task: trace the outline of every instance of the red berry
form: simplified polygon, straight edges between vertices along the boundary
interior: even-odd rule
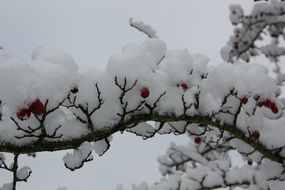
[[[271,107],[272,103],[273,103],[270,99],[266,99],[264,102],[264,106],[267,107]]]
[[[147,87],[143,87],[141,90],[141,95],[140,93],[141,97],[146,98],[149,96],[150,92],[148,88]]]
[[[274,102],[271,104],[271,109],[273,113],[278,113],[278,108]]]
[[[258,130],[253,130],[251,134],[251,137],[254,139],[258,139],[260,136],[260,134]]]
[[[79,92],[78,87],[73,87],[70,91],[74,94],[78,92],[78,90]]]
[[[45,105],[38,99],[35,100],[35,101],[30,104],[29,109],[32,113],[36,115],[40,115],[44,113],[45,111]]]
[[[252,165],[253,163],[252,159],[248,159],[247,161],[248,165]]]
[[[30,117],[31,113],[32,112],[28,109],[25,108],[21,109],[16,113],[17,117],[21,120],[26,120]]]
[[[185,91],[189,88],[187,84],[185,82],[181,82],[179,85],[183,90],[184,91]]]
[[[262,100],[258,102],[258,106],[260,107],[265,106],[266,107],[270,107],[272,103],[270,99],[265,99],[267,100]]]
[[[248,102],[248,98],[245,96],[241,98],[241,102],[242,104],[246,104]]]
[[[196,144],[200,144],[202,140],[200,136],[196,136],[194,139],[194,141]]]

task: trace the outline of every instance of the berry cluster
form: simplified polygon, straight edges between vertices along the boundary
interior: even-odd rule
[[[45,105],[38,99],[35,100],[31,103],[29,104],[28,108],[23,108],[19,110],[16,114],[19,119],[22,120],[27,120],[30,116],[32,112],[35,115],[40,115],[44,113],[45,111]]]
[[[274,102],[269,99],[265,99],[265,100],[260,101],[256,104],[260,107],[264,106],[266,107],[270,109],[272,109],[270,110],[274,113],[278,113],[278,108],[275,102]]]
[[[264,106],[270,109],[272,109],[270,110],[274,113],[278,113],[278,108],[275,102],[269,99],[261,100],[259,100],[259,96],[257,96],[254,98],[257,102],[257,105],[260,107]],[[246,96],[244,96],[240,99],[242,104],[246,104],[248,101],[248,97]]]

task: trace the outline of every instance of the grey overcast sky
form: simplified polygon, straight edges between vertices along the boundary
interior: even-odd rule
[[[159,38],[165,41],[169,49],[188,49],[190,53],[201,53],[209,56],[212,64],[218,64],[222,62],[219,53],[220,49],[227,41],[232,31],[231,25],[228,18],[229,13],[228,6],[234,3],[239,3],[249,11],[254,0],[119,0],[0,0],[0,43],[12,56],[20,58],[29,58],[33,49],[39,46],[62,50],[73,56],[77,63],[82,67],[88,65],[103,69],[110,56],[121,51],[123,47],[129,43],[142,43],[147,38],[143,34],[128,26],[128,21],[131,16],[136,20],[143,21],[156,29]],[[97,158],[91,163],[87,163],[83,169],[73,172],[68,171],[63,167],[62,157],[63,153],[38,153],[36,160],[23,155],[19,165],[29,164],[33,171],[28,183],[20,183],[18,190],[55,190],[59,187],[65,186],[70,190],[108,190],[114,189],[118,183],[130,188],[131,183],[139,183],[144,181],[152,183],[160,178],[156,161],[157,156],[163,154],[171,141],[179,143],[187,143],[188,139],[184,136],[169,135],[144,141],[133,135],[114,135],[111,148],[103,157]],[[0,171],[0,184],[7,182],[11,179],[9,175]]]

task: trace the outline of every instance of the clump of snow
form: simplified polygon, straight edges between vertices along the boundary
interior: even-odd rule
[[[152,38],[156,38],[156,32],[151,26],[147,25],[142,22],[136,21],[138,22],[133,21],[133,18],[130,18],[129,22],[130,26],[131,26],[146,34],[148,37]]]
[[[93,144],[94,147],[93,147],[96,153],[100,156],[101,156],[109,149],[110,145],[110,141],[112,140],[112,136],[111,136],[107,138],[99,141],[95,141]]]
[[[78,68],[77,64],[76,64],[71,56],[62,51],[50,49],[45,48],[41,47],[37,47],[32,53],[31,56],[35,61],[37,60],[46,61],[52,64],[55,64],[64,66],[64,68],[67,68],[71,70],[77,70]]]
[[[233,24],[238,24],[241,20],[241,19],[243,16],[244,15],[243,10],[240,5],[233,4],[232,6],[231,4],[229,8],[231,12],[230,17],[230,19]]]
[[[30,167],[26,166],[23,167],[17,170],[17,178],[21,180],[27,179],[29,176],[31,172],[31,171]]]
[[[93,156],[91,155],[92,151],[92,147],[91,143],[87,142],[85,142],[81,144],[79,148],[75,149],[72,154],[68,153],[63,157],[63,160],[66,167],[72,170],[74,170],[80,168],[84,163],[87,159],[93,159]]]
[[[145,139],[146,139],[153,136],[155,134],[155,130],[152,125],[151,125],[147,123],[143,122],[144,123],[140,123],[134,127],[127,129],[128,132],[131,132],[139,136],[142,136],[144,140]]]

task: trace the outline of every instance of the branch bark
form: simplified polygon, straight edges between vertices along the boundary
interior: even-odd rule
[[[274,153],[274,150],[270,150],[263,144],[257,140],[253,140],[245,135],[245,133],[239,129],[235,125],[225,124],[221,125],[218,120],[214,121],[210,117],[192,116],[184,116],[186,115],[177,116],[169,114],[160,114],[155,112],[152,114],[138,114],[131,116],[128,120],[119,123],[112,127],[101,130],[97,130],[90,132],[90,133],[79,138],[77,138],[66,140],[49,141],[45,139],[40,142],[36,142],[32,144],[20,146],[8,143],[0,143],[0,152],[21,153],[26,153],[48,151],[57,151],[69,149],[73,149],[79,147],[83,142],[87,141],[89,142],[98,141],[118,132],[126,130],[131,125],[135,123],[139,123],[149,121],[155,121],[164,123],[169,122],[174,122],[183,121],[205,126],[210,125],[219,129],[225,130],[230,133],[237,138],[249,145],[269,159],[276,162],[283,164],[284,163],[284,159],[281,155]]]

